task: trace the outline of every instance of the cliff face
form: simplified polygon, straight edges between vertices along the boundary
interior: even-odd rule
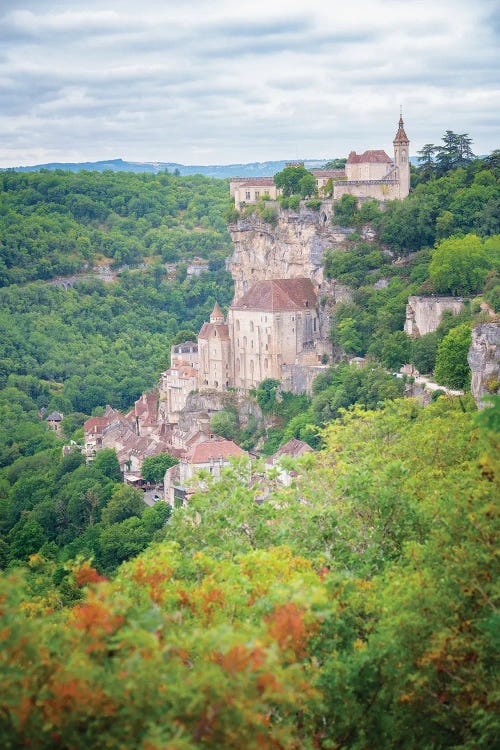
[[[475,326],[472,330],[472,341],[468,356],[468,361],[472,372],[471,391],[477,403],[480,408],[484,406],[483,398],[487,393],[494,394],[500,393],[500,322],[494,321]]]
[[[464,302],[462,298],[450,297],[438,297],[410,296],[408,300],[404,330],[410,336],[417,338],[435,330],[441,321],[444,311],[450,311],[455,315],[460,312],[463,307]]]
[[[322,260],[324,252],[327,248],[344,248],[355,229],[331,226],[331,203],[325,201],[318,212],[304,207],[297,211],[282,211],[278,209],[278,220],[275,227],[261,220],[257,214],[241,219],[235,224],[228,226],[234,245],[234,253],[227,261],[227,270],[232,274],[235,284],[235,299],[239,298],[257,281],[275,278],[287,278],[306,277],[311,278],[314,284],[321,288],[323,284]]]

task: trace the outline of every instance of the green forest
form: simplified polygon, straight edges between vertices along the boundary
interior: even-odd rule
[[[264,457],[294,436],[308,442],[316,451],[284,465],[295,477],[287,488],[260,462],[236,462],[217,484],[206,476],[186,507],[172,510],[164,501],[146,507],[142,493],[123,484],[115,451],[102,450],[89,466],[79,451],[62,452],[63,445],[82,441],[84,420],[108,404],[125,412],[169,364],[169,347],[196,334],[217,301],[226,309],[233,297],[233,283],[224,263],[232,248],[225,220],[232,217],[227,181],[193,176],[79,172],[0,173],[0,634],[0,743],[2,747],[185,750],[193,748],[363,750],[370,748],[489,750],[498,740],[498,530],[500,397],[494,396],[479,413],[469,390],[467,357],[473,325],[500,313],[499,153],[475,160],[464,145],[459,161],[430,143],[413,175],[410,197],[381,209],[369,200],[360,207],[344,199],[336,206],[332,222],[353,228],[349,250],[325,253],[325,274],[352,289],[352,302],[335,306],[330,335],[339,355],[366,357],[364,368],[342,361],[331,363],[315,382],[310,398],[281,392],[279,381],[265,380],[254,394],[267,424],[241,427],[231,407],[213,417],[212,429],[249,449],[259,443]],[[458,316],[446,315],[436,331],[413,341],[402,331],[409,294],[462,296],[470,300]],[[404,395],[408,381],[393,374],[407,362],[466,394],[453,399],[438,391],[427,407]],[[41,415],[56,409],[64,413],[60,436],[48,428]],[[263,202],[254,209],[272,225],[277,209]],[[192,259],[203,258],[209,267],[199,275],[187,274]],[[368,223],[378,238],[368,243],[361,235]],[[77,274],[67,289],[53,282]],[[110,267],[111,282],[93,269]],[[311,185],[303,181],[298,190],[308,197]],[[156,478],[155,461],[146,469]]]

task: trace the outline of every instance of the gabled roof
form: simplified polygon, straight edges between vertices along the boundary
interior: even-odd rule
[[[225,462],[229,457],[235,457],[249,454],[232,441],[224,440],[208,440],[198,444],[189,452],[187,461],[191,464],[201,464],[208,463],[212,460],[218,462],[221,457]]]
[[[368,150],[358,156],[355,151],[351,151],[347,160],[347,164],[377,163],[391,163],[392,159],[388,156],[384,150]]]
[[[244,295],[230,307],[234,310],[250,310],[276,312],[285,311],[303,310],[307,308],[314,308],[317,304],[317,298],[311,279],[298,277],[291,279],[278,279],[259,281]]]
[[[62,414],[56,411],[54,411],[46,417],[46,421],[60,422],[63,418]]]
[[[273,465],[277,459],[284,455],[294,457],[296,458],[308,452],[313,452],[313,449],[306,443],[296,438],[293,438],[283,445],[272,455],[266,460],[266,465]]]

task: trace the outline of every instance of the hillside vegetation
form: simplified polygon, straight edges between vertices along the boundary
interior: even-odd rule
[[[498,406],[478,419],[470,403],[441,400],[424,409],[411,400],[397,401],[378,413],[357,409],[327,429],[325,452],[306,458],[298,485],[272,492],[264,503],[255,503],[260,487],[246,485],[247,466],[235,466],[223,480],[193,497],[187,508],[175,510],[164,541],[121,568],[112,582],[81,558],[62,568],[39,554],[31,557],[27,570],[6,572],[2,579],[1,631],[3,636],[0,736],[3,747],[72,748],[102,747],[186,750],[199,747],[218,748],[410,748],[473,750],[493,748],[498,729],[495,702],[499,696],[494,664],[497,627],[495,545],[495,502],[498,495]]]

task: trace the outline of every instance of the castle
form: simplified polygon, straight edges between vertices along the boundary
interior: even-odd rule
[[[410,182],[409,140],[405,132],[403,119],[401,114],[397,131],[393,141],[394,156],[392,160],[384,150],[368,150],[361,154],[351,151],[347,160],[344,170],[309,170],[315,175],[318,192],[331,180],[333,187],[333,199],[338,200],[344,195],[348,194],[360,199],[373,199],[384,201],[396,199],[401,201],[409,194]],[[236,207],[255,203],[265,195],[273,201],[282,193],[275,185],[273,177],[250,178],[231,178],[230,183],[230,194],[234,198]]]

